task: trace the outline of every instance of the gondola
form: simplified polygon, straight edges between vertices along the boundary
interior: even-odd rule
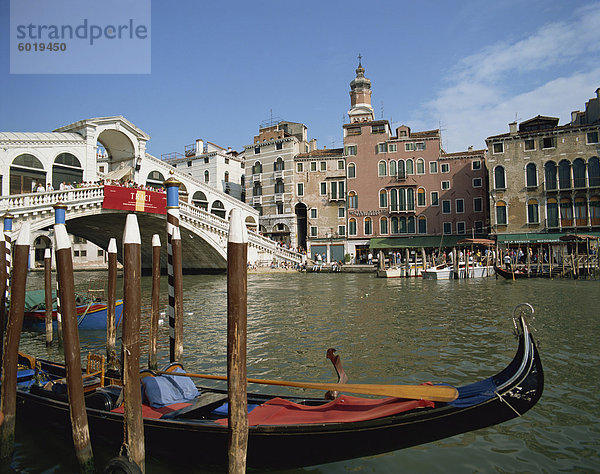
[[[531,275],[526,272],[519,270],[511,271],[505,270],[501,268],[494,264],[494,271],[499,275],[506,279],[511,280],[518,279],[529,278],[537,275]]]
[[[511,363],[495,376],[458,388],[458,398],[451,402],[434,402],[425,400],[377,399],[341,395],[333,401],[314,398],[275,397],[271,395],[249,394],[249,434],[247,465],[253,468],[291,468],[321,464],[379,454],[426,443],[504,422],[522,415],[534,406],[542,395],[544,379],[540,356],[523,314],[513,318],[519,342],[517,352]],[[143,407],[146,455],[161,459],[171,459],[179,465],[210,466],[223,466],[227,464],[227,428],[226,395],[224,391],[198,387],[199,395],[189,403],[170,405],[161,408]],[[18,390],[18,419],[30,419],[41,429],[53,425],[63,431],[68,430],[70,421],[66,395],[50,390],[39,382]],[[109,386],[95,389],[86,395],[87,412],[92,442],[113,445],[117,450],[122,441],[123,425],[123,408],[116,406],[120,387]],[[64,375],[64,367],[38,360],[38,368],[56,376]],[[172,377],[189,381],[189,377]]]

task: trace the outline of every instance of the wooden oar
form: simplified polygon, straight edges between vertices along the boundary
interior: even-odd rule
[[[444,402],[450,402],[454,400],[458,397],[458,392],[455,387],[447,386],[415,385],[394,385],[372,384],[341,384],[285,381],[258,379],[248,378],[246,382],[259,384],[302,388],[320,390],[335,390],[345,392],[372,395],[411,399],[420,399]],[[216,380],[227,380],[227,376],[162,371],[154,371],[154,373],[198,378]]]

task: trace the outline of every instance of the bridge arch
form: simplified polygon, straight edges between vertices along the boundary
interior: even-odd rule
[[[226,214],[226,212],[224,204],[219,200],[215,200],[212,204],[211,209],[211,213],[218,216],[222,218],[225,218]]]
[[[80,183],[83,181],[84,171],[81,162],[78,157],[71,153],[62,151],[62,152],[57,154],[52,165],[52,185],[55,190],[59,190],[61,182],[70,183]]]
[[[206,196],[204,192],[200,191],[197,191],[193,194],[192,199],[192,204],[195,206],[205,210],[208,210],[208,201]]]
[[[119,129],[110,127],[108,124],[104,129],[99,132],[97,136],[96,141],[102,145],[108,154],[108,173],[122,168],[134,166],[135,159],[138,155],[135,145],[136,141],[134,137],[130,136],[125,132]]]

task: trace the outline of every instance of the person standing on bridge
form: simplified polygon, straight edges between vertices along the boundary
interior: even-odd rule
[[[40,182],[37,187],[36,190],[37,193],[44,193],[46,191],[44,185]]]

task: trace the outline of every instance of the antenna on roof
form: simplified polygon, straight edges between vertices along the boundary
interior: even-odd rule
[[[381,105],[381,118],[383,121],[384,117],[384,104],[382,100]]]

